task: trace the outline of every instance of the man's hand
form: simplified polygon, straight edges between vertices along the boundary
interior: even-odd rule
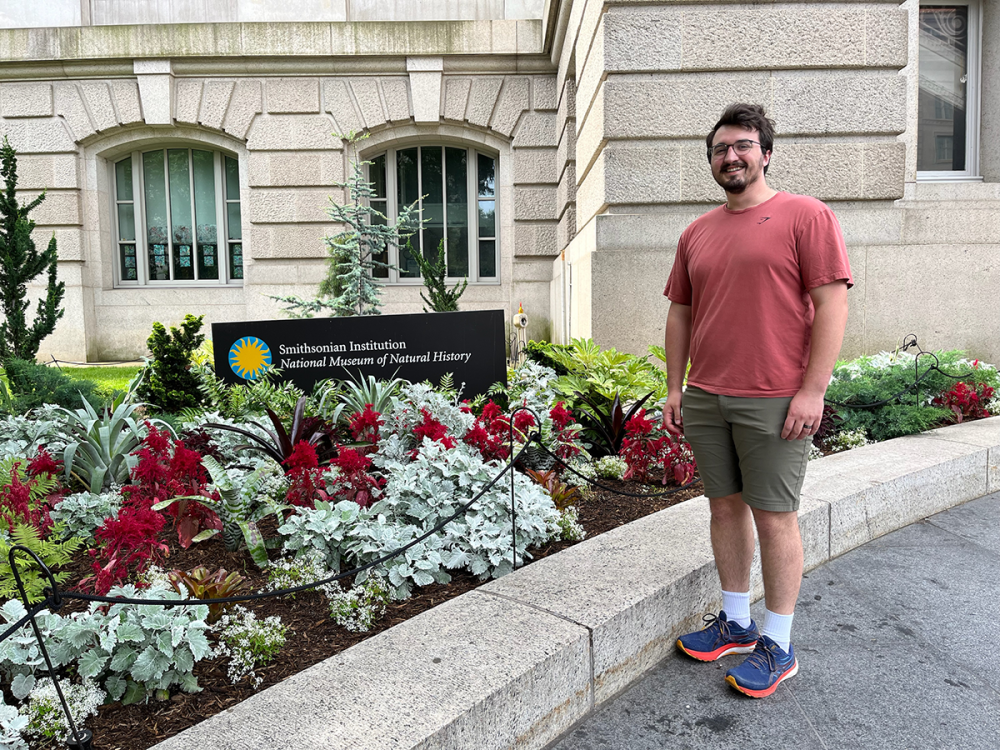
[[[781,435],[781,439],[792,440],[811,438],[819,428],[823,413],[824,405],[824,393],[809,391],[802,389],[793,398],[790,404]]]
[[[676,436],[683,435],[683,422],[681,412],[681,393],[678,391],[671,391],[663,407],[663,427],[670,433]]]

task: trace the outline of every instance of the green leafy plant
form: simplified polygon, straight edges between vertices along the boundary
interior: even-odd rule
[[[988,386],[994,389],[1000,388],[1000,378],[995,367],[977,360],[970,360],[960,350],[934,352],[918,358],[906,351],[886,352],[837,363],[826,396],[827,402],[833,402],[839,421],[836,430],[863,430],[869,439],[878,442],[921,431],[952,422],[954,418],[952,409],[932,403],[935,397],[953,388],[957,380],[930,368],[935,364],[945,373],[963,376],[961,380],[976,390]],[[889,402],[872,408],[852,407],[853,404],[874,404],[885,400]],[[914,387],[915,378],[921,378],[918,386]]]
[[[64,583],[70,575],[69,571],[61,571],[57,569],[70,563],[73,555],[84,543],[81,539],[74,537],[62,540],[67,528],[61,524],[54,525],[45,539],[37,527],[18,522],[10,532],[10,539],[0,535],[0,599],[21,598],[8,558],[11,549],[17,545],[23,546],[35,553],[50,571],[58,584]],[[44,598],[43,591],[50,583],[43,571],[29,555],[18,553],[18,570],[29,601],[36,602]]]
[[[444,239],[438,244],[436,259],[432,261],[413,248],[408,239],[407,250],[419,267],[424,287],[427,289],[430,299],[421,292],[421,298],[430,309],[424,308],[425,312],[441,312],[458,311],[458,300],[464,292],[468,285],[467,279],[457,283],[449,290],[445,281],[447,273],[445,257]]]
[[[179,330],[171,325],[169,333],[162,323],[155,322],[147,343],[151,356],[137,389],[137,396],[144,401],[162,411],[176,413],[186,408],[199,406],[202,400],[198,378],[191,368],[192,355],[201,346],[205,337],[199,332],[203,324],[203,317],[186,314]]]
[[[74,477],[90,492],[99,493],[110,488],[112,482],[122,484],[128,480],[130,455],[142,442],[144,432],[134,415],[140,405],[126,402],[123,397],[118,397],[109,409],[99,412],[84,398],[82,408],[74,410],[60,409],[68,418],[73,440],[67,444],[63,456],[66,481]]]
[[[237,596],[246,589],[246,579],[235,572],[230,573],[220,568],[211,573],[206,566],[198,566],[190,570],[183,571],[176,569],[167,574],[171,584],[178,593],[186,598],[190,597],[205,600]],[[214,624],[231,605],[226,603],[209,603],[208,624]]]
[[[196,502],[215,512],[222,521],[222,538],[227,549],[234,552],[244,542],[255,563],[263,569],[268,563],[266,542],[257,524],[265,518],[287,510],[290,506],[276,504],[268,497],[259,495],[258,490],[267,477],[267,470],[260,466],[244,478],[241,484],[237,484],[233,477],[219,462],[209,456],[204,456],[202,461],[218,494],[218,499],[201,495],[179,496],[154,504],[151,509],[160,511],[179,501]],[[193,538],[194,542],[203,541],[218,533],[218,529],[208,528]]]
[[[96,386],[89,381],[72,379],[57,368],[13,358],[6,361],[3,368],[11,391],[4,400],[4,410],[12,414],[23,414],[44,404],[55,404],[65,407],[73,407],[80,403],[81,396],[95,403],[100,400]]]
[[[326,238],[329,257],[327,276],[320,284],[317,297],[310,301],[295,296],[271,298],[287,304],[286,311],[294,317],[311,317],[323,311],[334,317],[343,317],[380,314],[382,283],[377,276],[391,267],[380,259],[390,246],[399,246],[400,240],[412,234],[419,222],[415,218],[417,203],[401,207],[397,220],[393,222],[372,206],[370,200],[374,195],[373,184],[365,179],[363,168],[370,163],[351,160],[352,175],[349,181],[335,184],[348,190],[349,203],[339,204],[332,200],[327,212],[332,221],[345,227],[338,235]],[[368,137],[351,132],[340,137],[352,145]]]
[[[57,280],[58,251],[54,233],[44,251],[38,252],[30,236],[36,224],[28,215],[42,203],[46,196],[45,192],[23,205],[19,204],[16,195],[18,178],[16,152],[5,135],[0,150],[0,174],[5,182],[0,197],[0,310],[3,320],[0,324],[0,362],[6,363],[11,358],[33,361],[44,338],[52,333],[64,311],[60,306],[65,293],[65,283]],[[26,317],[29,305],[27,298],[27,285],[43,272],[47,272],[47,282],[42,297],[38,302],[33,322],[29,324]]]
[[[290,381],[278,382],[281,372],[278,368],[271,367],[254,380],[235,385],[229,385],[215,375],[211,366],[194,363],[192,369],[199,381],[198,387],[203,397],[203,407],[185,409],[182,413],[188,421],[195,420],[203,409],[217,411],[225,418],[235,420],[246,420],[262,414],[265,408],[270,408],[283,420],[290,419],[298,402],[305,394]]]

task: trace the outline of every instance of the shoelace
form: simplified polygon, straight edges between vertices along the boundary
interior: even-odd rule
[[[703,616],[703,621],[708,624],[702,630],[706,630],[710,628],[714,625],[718,625],[721,634],[725,639],[732,640],[730,626],[730,622],[721,620],[717,615],[709,613]]]
[[[768,645],[761,639],[757,641],[757,646],[753,652],[747,658],[745,663],[759,669],[769,672],[773,672],[777,670],[777,658],[773,651],[774,646]]]

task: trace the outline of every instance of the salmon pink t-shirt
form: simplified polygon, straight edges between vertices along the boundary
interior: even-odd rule
[[[723,205],[698,218],[681,234],[674,262],[664,294],[673,302],[692,307],[689,384],[714,394],[744,397],[793,397],[801,387],[808,362],[814,309],[809,290],[841,279],[853,285],[845,244],[837,219],[826,205],[811,197],[780,192],[763,203],[745,210],[732,210]]]

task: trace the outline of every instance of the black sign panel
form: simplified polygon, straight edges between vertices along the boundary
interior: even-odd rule
[[[506,382],[506,357],[503,310],[483,311],[237,322],[212,324],[216,374],[228,383],[237,384],[256,378],[270,365],[280,369],[282,378],[309,392],[317,381],[329,378],[345,379],[371,375],[381,379],[400,377],[413,383],[428,380],[436,384],[444,374],[452,372],[456,386],[464,384],[463,397],[472,397],[486,392],[495,381]]]

